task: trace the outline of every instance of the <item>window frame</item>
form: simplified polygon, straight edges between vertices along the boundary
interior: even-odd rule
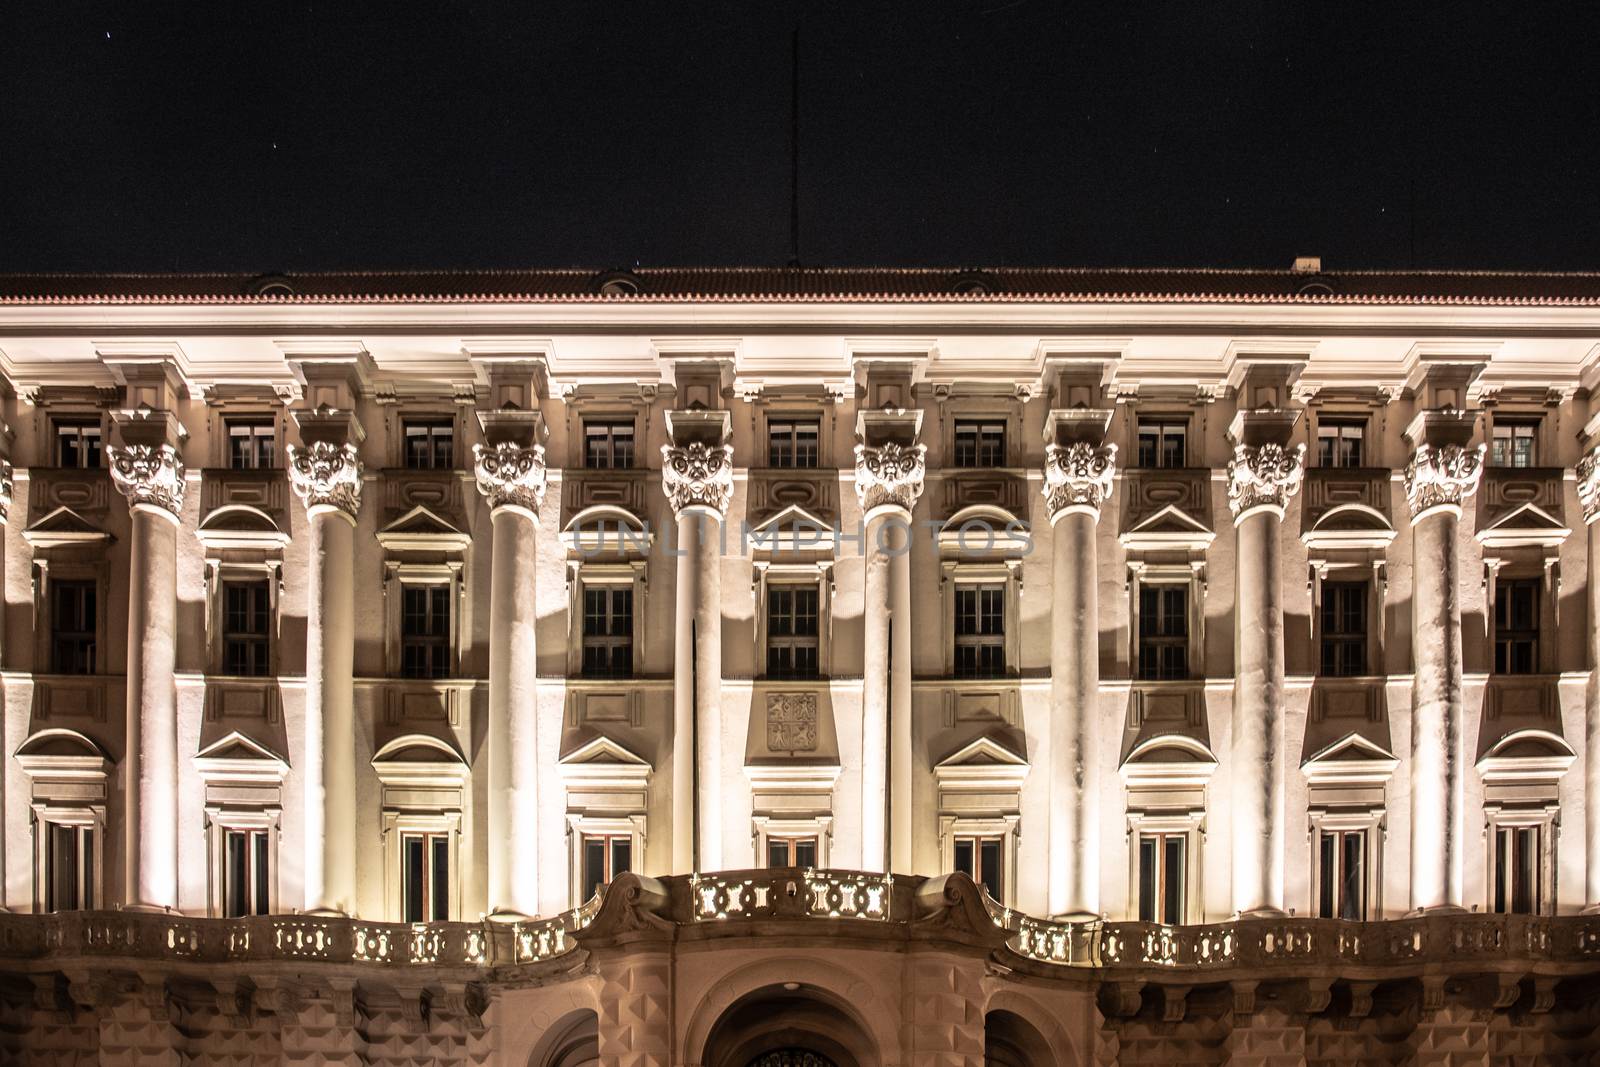
[[[452,471],[460,469],[462,451],[458,446],[461,437],[459,420],[452,414],[417,411],[400,416],[397,432],[398,456],[397,468],[413,471]],[[426,430],[424,437],[427,443],[424,462],[413,463],[411,444],[413,428]],[[447,462],[439,463],[439,431],[448,431]]]
[[[254,678],[270,677],[276,674],[275,647],[276,593],[272,574],[261,574],[245,577],[236,573],[232,576],[225,574],[219,578],[218,642],[220,647],[219,673],[229,677]],[[252,615],[259,609],[263,628],[260,633],[231,629],[233,613],[228,602],[231,591],[259,589],[262,603],[252,607]],[[259,669],[242,673],[230,668],[230,650],[237,643],[244,647],[260,649],[252,658],[259,658]]]
[[[584,679],[618,679],[635,677],[636,671],[636,654],[638,607],[636,603],[637,591],[631,576],[626,581],[607,581],[590,578],[582,583],[578,596],[580,607],[580,657],[579,672]],[[603,615],[608,631],[602,634],[590,633],[590,596],[596,594],[603,595],[606,609]],[[607,650],[606,660],[612,666],[605,670],[592,670],[589,663],[589,653],[592,648]],[[626,670],[615,670],[617,652],[626,648]],[[625,616],[628,631],[624,635],[612,632]],[[617,610],[617,600],[625,593],[627,600],[625,613]]]
[[[611,415],[597,412],[592,414],[583,414],[578,417],[578,461],[573,466],[587,471],[610,470],[629,470],[641,468],[641,436],[636,415],[632,413]],[[608,462],[604,464],[591,464],[590,431],[591,426],[607,428],[605,453]],[[625,464],[616,464],[616,436],[618,429],[626,427],[630,438],[629,451],[629,462]]]
[[[779,816],[760,814],[752,815],[753,866],[766,868],[771,842],[781,840],[815,840],[817,855],[816,869],[827,869],[830,863],[833,817],[831,813],[819,813],[808,817],[799,817],[789,814]],[[794,804],[809,806],[814,802],[825,804],[831,803],[831,789],[825,793],[809,793],[797,791],[790,794],[788,800]],[[770,800],[772,789],[763,789],[760,779],[752,778],[753,791],[757,795],[756,806],[761,806],[760,795],[764,793]],[[836,775],[829,782],[836,782]]]
[[[1372,675],[1372,629],[1371,620],[1373,595],[1370,581],[1362,578],[1341,577],[1322,581],[1317,591],[1317,646],[1317,677],[1349,678],[1368,677]],[[1350,599],[1360,605],[1360,632],[1347,632],[1339,612],[1332,612],[1339,625],[1330,632],[1330,599]],[[1357,649],[1360,670],[1345,670],[1337,662],[1339,655],[1334,655],[1336,669],[1328,670],[1330,650]]]
[[[1134,462],[1129,466],[1143,470],[1184,470],[1192,465],[1191,435],[1193,428],[1193,417],[1187,413],[1150,412],[1145,414],[1135,414],[1132,420],[1132,440],[1129,454]],[[1154,454],[1155,462],[1146,465],[1142,439],[1148,424],[1156,431],[1157,440]],[[1181,439],[1178,448],[1180,463],[1170,464],[1163,461],[1167,453],[1167,438],[1175,430]]]
[[[1188,832],[1144,829],[1132,835],[1137,875],[1130,894],[1130,906],[1136,921],[1174,927],[1188,925],[1189,907],[1188,902],[1191,891],[1190,841]],[[1165,909],[1168,902],[1169,858],[1174,845],[1182,862],[1182,884],[1177,895],[1179,915],[1169,918]],[[1155,858],[1158,868],[1153,881],[1150,918],[1145,918],[1143,900],[1145,846],[1147,842],[1154,844],[1151,853]]]
[[[765,460],[767,468],[775,470],[798,471],[820,470],[822,466],[823,419],[819,413],[792,414],[783,412],[772,412],[765,415],[763,441],[765,448]],[[802,463],[800,430],[806,427],[814,428],[815,434],[809,456],[810,462]],[[779,452],[774,446],[781,434],[779,430],[786,430],[790,462],[778,462]]]
[[[262,471],[279,469],[281,452],[279,436],[280,432],[277,417],[270,413],[256,414],[242,412],[222,417],[222,453],[220,466],[231,471]],[[236,438],[235,428],[247,428],[254,430],[266,429],[265,435],[253,433],[245,437],[254,444],[249,453],[250,461],[242,465],[238,464],[234,446]],[[260,450],[264,440],[266,449],[265,463]]]
[[[70,810],[54,809],[54,815],[35,818],[37,844],[35,865],[36,887],[36,911],[47,914],[97,910],[102,904],[104,877],[104,819],[89,813],[81,813]],[[53,845],[58,832],[71,833],[76,843],[76,856],[73,891],[80,899],[76,907],[56,907],[54,899],[57,892],[54,882]],[[83,843],[85,834],[91,835],[86,850]],[[83,860],[85,855],[90,856],[90,864],[86,869]]]
[[[1173,794],[1177,787],[1170,776],[1163,776],[1166,785],[1143,784],[1125,774],[1129,789],[1129,809],[1127,815],[1128,892],[1125,903],[1125,919],[1132,922],[1139,922],[1140,850],[1139,845],[1142,835],[1182,836],[1186,842],[1185,861],[1184,926],[1207,922],[1203,890],[1205,883],[1205,855],[1203,845],[1205,819],[1204,794],[1209,787],[1201,787],[1197,793],[1190,787]],[[1196,802],[1198,806],[1174,810],[1175,802]],[[1208,779],[1216,765],[1212,764],[1200,773]]]
[[[614,832],[594,831],[581,832],[578,847],[580,867],[578,874],[578,892],[581,896],[580,904],[592,898],[596,892],[604,892],[621,875],[635,870],[634,834],[631,825],[627,830]],[[594,842],[601,845],[603,876],[597,880],[591,878],[588,866],[589,848]],[[617,869],[617,848],[625,844],[628,851],[628,862],[622,870]]]
[[[1544,417],[1541,413],[1517,411],[1505,413],[1491,412],[1487,429],[1488,465],[1495,468],[1512,470],[1536,468],[1540,466],[1544,451],[1543,445]],[[1528,463],[1515,463],[1516,443],[1519,439],[1528,441]],[[1499,453],[1502,426],[1506,429],[1505,439],[1508,443],[1508,454],[1503,458]],[[1510,458],[1510,463],[1501,460]]]
[[[995,901],[1003,906],[1014,906],[1015,889],[1020,884],[1018,880],[1018,849],[1021,816],[1019,811],[1002,811],[989,814],[944,815],[940,817],[940,871],[951,872],[958,870],[956,863],[958,841],[973,839],[998,839],[1001,847],[1001,896]]]
[[[437,564],[410,563],[391,559],[385,561],[385,656],[389,678],[419,685],[439,685],[460,680],[463,601],[463,560],[453,559]],[[417,586],[447,587],[446,603],[447,611],[446,634],[443,640],[445,672],[437,676],[412,676],[404,673],[405,622],[404,611],[405,589]]]
[[[756,601],[755,646],[752,650],[758,678],[803,684],[827,681],[830,676],[833,582],[831,560],[806,563],[774,563],[767,559],[753,559]],[[814,675],[777,675],[769,671],[770,628],[771,618],[770,597],[776,587],[806,586],[816,589],[817,604],[816,629],[816,671]]]
[[[622,812],[617,811],[569,810],[567,816],[568,866],[568,908],[578,908],[587,901],[579,896],[584,888],[584,863],[583,844],[589,836],[626,836],[630,838],[631,871],[646,870],[647,818],[642,810]],[[631,804],[632,790],[619,790],[616,798],[620,803]],[[638,782],[639,796],[642,801],[645,779],[642,775]],[[569,783],[568,804],[574,803],[573,786]]]
[[[1006,863],[1006,842],[1004,834],[955,833],[952,837],[951,847],[952,871],[966,874],[998,903],[1005,905],[1010,887],[1007,880]],[[990,887],[982,875],[985,864],[984,851],[990,846],[994,846],[996,875],[1000,885]],[[969,852],[970,866],[963,867],[961,856],[964,846]]]
[[[1496,567],[1490,591],[1491,625],[1490,642],[1491,674],[1498,677],[1524,677],[1543,673],[1543,615],[1545,604],[1544,577],[1516,573],[1502,578]],[[1527,628],[1513,628],[1502,623],[1502,597],[1510,598],[1518,590],[1532,590],[1531,625]],[[1526,648],[1528,668],[1524,670],[1507,669],[1509,652],[1518,648]]]
[[[964,680],[989,680],[1008,677],[1011,672],[1009,618],[1010,583],[1006,580],[979,580],[965,578],[954,581],[952,591],[952,677]],[[1000,661],[995,669],[985,669],[986,653],[991,649]],[[963,612],[963,599],[973,598],[973,612]],[[995,632],[984,629],[994,620],[998,620],[999,630]],[[998,611],[984,601],[991,597],[998,598]],[[971,663],[963,664],[964,652],[970,653]],[[964,627],[964,619],[970,619],[970,626]]]
[[[819,581],[790,578],[766,583],[763,601],[763,644],[765,652],[762,663],[763,677],[787,681],[814,681],[823,677],[822,650],[822,614],[823,596]],[[797,632],[798,624],[807,617],[799,611],[797,601],[807,594],[811,597],[810,633]],[[790,663],[787,669],[774,669],[774,652],[789,652]],[[812,662],[811,670],[803,670],[796,666],[800,653],[810,649]],[[787,633],[775,632],[775,622],[789,622]],[[783,601],[789,601],[790,610],[781,616],[775,613]]]
[[[85,471],[106,469],[106,447],[108,443],[106,421],[102,415],[86,413],[78,414],[66,412],[50,416],[48,424],[48,453],[53,467],[60,470],[76,470]],[[85,430],[93,430],[94,450],[97,462],[91,464],[86,462],[89,452],[81,449],[83,461],[70,464],[63,462],[63,439],[70,436],[82,442]],[[78,430],[74,435],[64,434],[63,430]]]
[[[1170,572],[1148,567],[1140,571],[1133,585],[1130,626],[1133,642],[1131,661],[1133,679],[1137,683],[1148,683],[1192,681],[1202,677],[1197,668],[1197,638],[1196,613],[1197,609],[1196,582],[1191,568]],[[1161,634],[1152,636],[1145,634],[1145,617],[1144,598],[1147,588],[1158,597],[1168,590],[1180,589],[1184,597],[1183,624],[1183,635]],[[1144,668],[1147,641],[1155,642],[1147,646],[1154,649],[1182,647],[1183,674],[1169,674],[1163,670],[1147,675]]]
[[[452,634],[455,623],[452,584],[442,582],[414,582],[401,584],[399,649],[400,653],[400,677],[410,681],[441,681],[453,677]],[[421,632],[408,630],[408,621],[417,615],[410,608],[412,600],[419,600],[422,607],[421,617],[427,624]],[[421,652],[419,663],[424,669],[414,669],[410,662],[412,650]]]
[[[965,470],[989,470],[1004,469],[1010,466],[1011,415],[1007,414],[985,414],[974,412],[953,416],[951,425],[950,468]],[[964,452],[962,437],[964,430],[972,430],[974,437],[969,451]],[[998,442],[990,439],[997,430]]]
[[[1351,470],[1360,469],[1374,465],[1370,447],[1371,439],[1371,420],[1367,416],[1341,412],[1318,415],[1314,429],[1314,441],[1316,465],[1320,469]],[[1345,444],[1352,440],[1356,442],[1359,462],[1354,463],[1344,462],[1341,453]],[[1323,452],[1324,440],[1332,442],[1331,456],[1325,458]],[[1345,430],[1359,430],[1358,434],[1352,438],[1345,435]],[[1325,434],[1324,429],[1331,429],[1335,433]]]
[[[45,632],[48,674],[78,677],[85,677],[103,673],[104,624],[105,606],[104,583],[98,576],[88,577],[75,574],[69,576],[53,575],[45,592],[47,607],[48,625]],[[93,618],[89,621],[87,629],[61,630],[59,595],[65,589],[87,590],[93,597]],[[88,641],[88,664],[86,670],[63,670],[59,650],[62,640],[73,640],[80,643]]]
[[[1532,808],[1492,807],[1485,808],[1485,912],[1492,914],[1529,914],[1539,916],[1550,916],[1556,913],[1559,867],[1556,861],[1559,835],[1558,808],[1550,807]],[[1504,834],[1528,830],[1534,831],[1537,843],[1534,872],[1537,882],[1533,892],[1533,909],[1529,912],[1519,912],[1497,906],[1497,895],[1505,878],[1499,863],[1498,848]]]
[[[229,836],[234,834],[259,835],[264,843],[266,868],[265,881],[266,894],[265,911],[247,912],[243,917],[278,913],[279,840],[281,836],[280,817],[281,809],[274,808],[255,811],[223,809],[208,813],[208,843],[210,855],[210,912],[212,917],[227,918],[230,875],[227,845]],[[253,868],[256,858],[252,848],[251,863]],[[252,877],[252,894],[256,879]]]
[[[399,855],[400,869],[398,875],[400,900],[399,921],[415,925],[436,922],[448,922],[459,909],[455,891],[454,835],[447,830],[437,831],[406,829],[399,832]],[[408,866],[411,852],[408,844],[413,841],[420,842],[422,867],[421,876],[422,891],[421,914],[419,918],[409,918],[407,906],[410,881]],[[444,881],[446,900],[442,915],[438,914],[437,897],[439,889],[436,863],[442,849],[446,865]]]

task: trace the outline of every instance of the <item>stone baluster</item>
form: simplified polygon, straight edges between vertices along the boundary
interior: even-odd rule
[[[1099,641],[1097,527],[1102,507],[1112,494],[1117,448],[1086,439],[1047,444],[1043,491],[1052,529],[1051,700],[1049,735],[1049,867],[1048,908],[1051,916],[1096,917],[1099,911],[1100,864],[1098,735]],[[1051,417],[1058,423],[1070,420],[1103,433],[1111,412],[1097,412],[1088,422],[1072,418],[1076,412],[1056,412]]]
[[[537,732],[536,583],[539,515],[548,482],[543,447],[503,441],[489,447],[475,446],[475,471],[478,489],[489,501],[492,527],[488,719],[486,747],[488,758],[488,886],[490,915],[511,921],[539,913],[538,753]]]
[[[727,412],[669,412],[668,424],[675,443],[662,446],[663,489],[677,520],[672,808],[673,814],[673,871],[680,873],[722,870],[723,744],[721,696],[721,560],[722,524],[733,495],[733,448],[726,441]]]
[[[1585,911],[1600,912],[1600,520],[1600,453],[1600,443],[1589,449],[1577,464],[1577,489],[1587,528],[1588,570],[1587,584],[1589,609],[1587,629],[1591,676],[1586,696],[1585,757],[1586,868]]]
[[[923,490],[926,446],[889,442],[874,446],[856,445],[856,489],[863,516],[866,560],[864,579],[864,691],[862,705],[862,870],[911,873],[913,864],[911,694],[911,625],[910,564],[912,511]]]
[[[288,446],[290,483],[305,505],[310,531],[307,618],[304,779],[305,783],[304,878],[306,911],[316,914],[353,914],[355,906],[356,815],[353,686],[354,632],[354,533],[362,495],[363,466],[354,443],[321,437],[300,448]],[[301,418],[302,433],[319,424],[323,419]]]
[[[176,542],[185,487],[185,467],[172,444],[154,443],[167,429],[158,422],[123,431],[130,444],[107,448],[112,483],[128,500],[131,518],[126,679],[127,711],[125,754],[125,902],[130,909],[169,910],[178,907],[178,751],[175,677],[177,629]],[[149,428],[159,436],[146,440],[138,430]]]

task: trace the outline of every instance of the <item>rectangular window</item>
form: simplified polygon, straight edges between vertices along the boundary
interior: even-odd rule
[[[584,466],[591,469],[624,469],[634,467],[635,439],[634,423],[630,420],[624,421],[611,420],[607,421],[587,421],[583,422],[584,442]]]
[[[46,911],[90,910],[95,906],[94,879],[94,828],[85,826],[48,823],[42,824],[46,835],[43,902]]]
[[[958,677],[998,677],[1005,673],[1005,589],[1002,584],[957,586],[955,596],[955,672]]]
[[[1004,846],[1003,838],[996,836],[957,836],[954,843],[955,859],[955,869],[968,875],[997,902],[1004,902],[1003,868]]]
[[[582,901],[587,901],[622,874],[631,870],[632,847],[632,835],[584,834],[582,841]]]
[[[767,675],[776,678],[817,678],[819,673],[819,589],[813,585],[774,584],[769,586],[767,596]]]
[[[1368,587],[1365,582],[1324,582],[1321,591],[1321,674],[1340,678],[1368,674],[1367,655],[1367,628]]]
[[[1186,912],[1186,868],[1187,840],[1184,834],[1156,834],[1141,834],[1139,841],[1139,921],[1176,925],[1184,924]]]
[[[1172,469],[1185,467],[1187,463],[1186,449],[1187,419],[1140,419],[1138,423],[1137,436],[1138,467]]]
[[[1365,921],[1367,913],[1366,890],[1366,832],[1361,830],[1321,831],[1319,838],[1319,886],[1318,917]]]
[[[588,584],[584,586],[583,674],[593,677],[630,677],[633,671],[633,588],[627,585]]]
[[[1006,423],[1002,420],[956,420],[954,431],[954,466],[972,468],[993,468],[1005,466],[1006,460],[1005,440],[1006,436]]]
[[[228,439],[228,466],[236,470],[269,469],[275,467],[275,425],[271,419],[232,419],[225,422]]]
[[[264,830],[225,830],[223,834],[224,858],[223,881],[223,916],[230,918],[268,914],[270,905],[268,854],[268,832]]]
[[[93,674],[96,669],[96,633],[97,587],[94,581],[62,581],[51,582],[51,626],[52,670],[58,674]]]
[[[408,678],[443,678],[449,675],[450,585],[402,585],[401,645],[401,674]]]
[[[1539,601],[1540,583],[1538,579],[1497,580],[1495,598],[1495,674],[1532,674],[1538,671]]]
[[[409,469],[450,469],[454,467],[454,421],[446,418],[404,420],[403,425],[404,451],[404,466]]]
[[[786,867],[811,868],[817,866],[818,844],[816,837],[792,838],[769,837],[767,844],[767,866],[774,868]]]
[[[1493,910],[1498,913],[1537,914],[1541,898],[1541,834],[1538,826],[1496,827],[1495,834],[1495,863],[1493,889]]]
[[[443,833],[408,833],[402,835],[401,844],[403,922],[449,921],[450,868],[448,835]]]
[[[59,420],[54,424],[56,445],[55,452],[57,465],[62,468],[97,469],[103,467],[102,444],[102,427],[98,420]]]
[[[815,420],[768,420],[768,463],[771,468],[815,469],[819,464],[819,422]]]
[[[1166,680],[1188,678],[1189,586],[1182,584],[1141,584],[1139,595],[1139,623],[1138,660],[1139,678],[1146,680]]]
[[[232,581],[223,583],[222,654],[222,672],[227,675],[259,677],[270,674],[270,593],[268,580]]]
[[[1358,468],[1364,465],[1364,442],[1366,427],[1366,419],[1320,419],[1317,426],[1318,436],[1318,465],[1327,468]]]
[[[1493,424],[1491,451],[1491,462],[1494,466],[1520,468],[1534,467],[1537,462],[1536,438],[1539,427],[1538,421],[1533,419],[1496,419]]]

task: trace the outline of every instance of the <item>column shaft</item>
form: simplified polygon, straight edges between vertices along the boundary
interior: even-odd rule
[[[538,798],[536,606],[537,523],[531,513],[521,507],[501,506],[492,511],[488,726],[486,744],[488,759],[488,881],[490,913],[510,917],[535,915],[540,913]]]
[[[686,507],[678,512],[678,538],[674,704],[674,785],[673,789],[674,869],[679,872],[720,870],[722,866],[722,775],[720,682],[721,678],[720,515],[705,507]]]
[[[308,584],[305,787],[305,899],[307,911],[353,914],[355,905],[356,810],[353,693],[354,611],[354,521],[343,510],[321,503],[308,508],[310,564]]]
[[[1049,733],[1049,879],[1048,908],[1051,915],[1093,915],[1099,912],[1099,799],[1094,757],[1098,687],[1098,630],[1096,512],[1085,505],[1057,512],[1053,526],[1051,701]]]
[[[863,686],[861,756],[861,822],[862,844],[861,869],[874,872],[888,872],[889,814],[888,782],[890,759],[889,723],[891,702],[890,659],[890,621],[893,605],[892,561],[884,546],[890,511],[881,510],[866,521],[863,587]]]
[[[1462,718],[1462,639],[1458,594],[1459,562],[1456,542],[1459,508],[1441,507],[1428,510],[1413,523],[1413,657],[1415,663],[1410,771],[1412,803],[1411,871],[1412,907],[1418,910],[1443,907],[1460,908],[1463,898],[1464,796]]]
[[[1588,632],[1591,676],[1586,695],[1585,768],[1586,851],[1586,903],[1591,907],[1600,906],[1600,520],[1589,522],[1587,527],[1588,551]]]
[[[914,874],[912,695],[912,619],[910,570],[912,549],[909,516],[905,516],[902,537],[889,561],[890,595],[889,640],[889,757],[890,761],[889,844],[890,872]]]
[[[135,504],[131,511],[128,623],[126,756],[124,762],[126,791],[125,898],[129,907],[141,909],[173,909],[177,908],[178,844],[178,758],[175,680],[176,610],[176,518],[171,513],[151,504]]]
[[[1284,902],[1284,815],[1285,805],[1284,746],[1284,642],[1280,574],[1280,512],[1267,506],[1245,512],[1237,522],[1237,590],[1236,681],[1233,706],[1232,879],[1234,910],[1241,914],[1282,912]]]

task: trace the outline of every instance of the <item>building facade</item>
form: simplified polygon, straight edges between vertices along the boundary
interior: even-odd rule
[[[6,465],[0,667],[4,715],[0,1042],[18,1062],[279,1062],[705,1065],[1131,1063],[1589,1063],[1600,1047],[1600,696],[1600,543],[1600,279],[1587,276],[1329,274],[1308,263],[1291,272],[769,271],[0,279]]]

